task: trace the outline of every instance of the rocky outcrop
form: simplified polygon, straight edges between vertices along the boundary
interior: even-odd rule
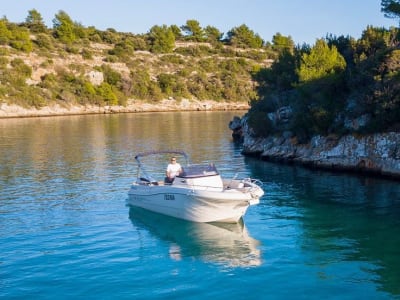
[[[320,168],[333,170],[358,172],[375,174],[400,179],[400,133],[395,132],[383,133],[359,136],[354,135],[338,136],[314,136],[308,144],[301,144],[293,137],[289,135],[277,137],[259,138],[253,138],[250,131],[246,124],[242,127],[243,133],[243,154],[259,156],[261,159],[266,160],[294,163],[316,168]]]
[[[243,120],[238,116],[234,116],[233,120],[231,122],[230,120],[229,127],[231,131],[232,129],[232,136],[235,141],[243,141]]]

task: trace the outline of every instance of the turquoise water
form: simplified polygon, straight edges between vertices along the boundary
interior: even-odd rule
[[[205,299],[396,299],[400,299],[400,186],[397,182],[308,170],[298,167],[277,165],[244,157],[240,154],[240,146],[232,142],[227,124],[237,112],[199,112],[195,113],[166,113],[81,116],[50,118],[0,120],[0,299]],[[266,193],[259,205],[250,207],[241,224],[196,224],[126,207],[125,202],[130,183],[136,174],[134,156],[138,151],[179,147],[190,153],[194,162],[214,161],[224,176],[251,176],[261,180]]]

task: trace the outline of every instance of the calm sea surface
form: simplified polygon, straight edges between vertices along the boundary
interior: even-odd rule
[[[5,299],[400,299],[400,184],[395,182],[333,173],[311,171],[298,167],[278,165],[243,157],[240,146],[232,142],[228,124],[232,117],[243,112],[187,112],[183,113],[155,113],[16,119],[0,119],[0,298]],[[143,151],[174,148],[189,152],[193,162],[215,162],[220,172],[227,177],[236,175],[261,179],[266,193],[259,205],[250,207],[241,224],[196,224],[126,207],[127,191],[136,174],[135,153]]]

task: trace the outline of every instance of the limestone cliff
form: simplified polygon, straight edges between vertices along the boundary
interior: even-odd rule
[[[238,132],[238,127],[241,127],[243,143],[243,154],[248,155],[255,155],[264,160],[268,160],[300,164],[312,167],[344,171],[352,171],[386,176],[398,179],[400,179],[400,133],[395,132],[381,133],[376,134],[359,136],[355,135],[335,136],[314,136],[308,144],[299,144],[296,139],[291,137],[282,135],[278,137],[258,138],[253,137],[250,129],[247,125],[245,121],[236,119],[230,123],[231,130],[236,123],[235,132]]]

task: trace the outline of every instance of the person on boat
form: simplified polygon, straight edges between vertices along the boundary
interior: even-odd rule
[[[180,164],[177,162],[176,157],[171,157],[171,160],[167,167],[166,173],[166,177],[165,179],[166,183],[172,183],[175,177],[181,173],[182,172],[182,168]]]

